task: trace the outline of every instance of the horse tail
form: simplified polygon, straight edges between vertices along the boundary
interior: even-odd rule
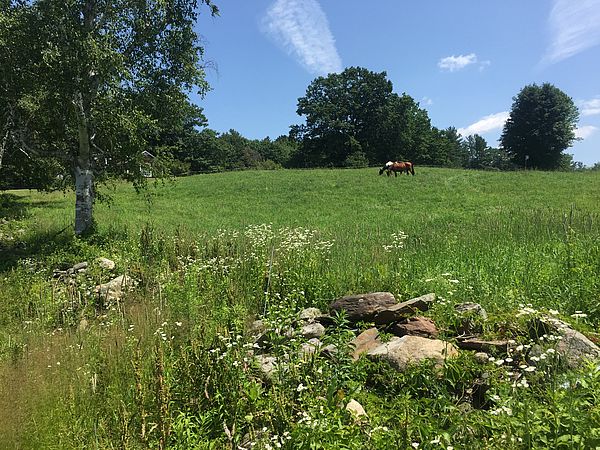
[[[415,175],[414,166],[414,165],[411,161],[410,163],[410,170],[412,175],[414,176]]]

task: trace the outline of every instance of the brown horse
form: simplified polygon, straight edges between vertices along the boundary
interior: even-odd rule
[[[383,174],[384,170],[389,177],[393,173],[397,177],[398,172],[403,173],[404,171],[408,176],[410,172],[414,177],[415,172],[414,169],[414,164],[411,162],[405,161],[407,162],[398,161],[392,162],[394,161],[389,161],[379,170],[379,175]]]

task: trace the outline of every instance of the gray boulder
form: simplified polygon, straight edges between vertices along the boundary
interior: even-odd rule
[[[401,337],[392,337],[391,340],[367,352],[367,357],[374,361],[382,360],[387,362],[394,368],[399,371],[405,371],[410,365],[417,364],[426,360],[430,360],[434,362],[436,366],[441,366],[447,358],[452,357],[458,354],[457,350],[451,343],[439,340],[423,338],[418,336],[405,336]]]
[[[471,302],[459,303],[454,307],[459,319],[458,324],[455,330],[457,334],[467,336],[479,334],[483,331],[482,322],[486,321],[488,317],[486,311],[480,304]]]
[[[321,316],[322,316],[322,312],[317,308],[313,307],[308,307],[310,308],[306,308],[299,313],[298,317],[300,321],[311,323],[315,322],[315,319]]]
[[[133,279],[126,275],[121,275],[104,284],[98,285],[95,290],[100,299],[106,304],[116,301],[120,301],[127,290],[133,287],[134,283]]]
[[[325,327],[319,323],[308,323],[302,327],[301,331],[302,337],[308,339],[315,338],[319,338],[325,335]]]
[[[595,360],[600,359],[600,348],[589,339],[582,333],[571,328],[569,324],[556,318],[545,316],[539,319],[543,326],[547,328],[551,333],[556,334],[561,337],[556,344],[555,350],[562,358],[569,368],[578,368],[587,360]]]
[[[113,270],[116,266],[115,262],[107,258],[103,257],[100,257],[95,260],[99,267],[100,267],[107,270]]]
[[[371,321],[378,312],[397,304],[396,300],[392,294],[388,292],[375,292],[373,293],[352,295],[341,297],[330,304],[330,311],[337,313],[345,310],[347,318],[350,322]]]
[[[435,294],[431,293],[400,303],[397,303],[389,307],[381,309],[374,314],[373,321],[378,325],[385,325],[402,320],[418,311],[425,311],[429,309],[430,304],[435,301]]]
[[[255,359],[258,369],[265,378],[271,380],[277,371],[278,369],[278,361],[276,357],[269,355],[256,355]]]

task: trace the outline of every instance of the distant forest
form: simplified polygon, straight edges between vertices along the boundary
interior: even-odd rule
[[[516,97],[511,116],[504,130],[500,147],[491,147],[481,135],[462,136],[455,127],[439,129],[432,125],[427,112],[408,93],[396,94],[385,72],[375,73],[363,68],[353,67],[341,73],[316,78],[308,87],[305,96],[298,99],[297,114],[306,122],[290,126],[290,133],[276,138],[249,139],[233,129],[223,133],[210,129],[202,109],[181,98],[177,119],[160,121],[161,125],[145,136],[143,157],[118,158],[100,153],[93,158],[92,165],[97,176],[126,176],[141,167],[143,173],[158,177],[171,175],[182,176],[203,173],[250,169],[312,168],[321,167],[357,168],[383,165],[387,160],[406,160],[418,165],[475,169],[504,170],[531,168],[558,170],[583,170],[584,166],[563,151],[574,142],[574,129],[578,112],[570,98],[551,85],[528,86]],[[72,184],[71,169],[59,152],[43,152],[52,145],[37,134],[39,152],[13,148],[13,152],[7,151],[0,169],[0,188],[30,188],[53,189]],[[521,153],[502,143],[523,142],[519,132],[528,136],[536,134],[530,129],[518,129],[519,121],[530,124],[536,121],[527,115],[530,110],[536,114],[540,104],[565,107],[556,114],[559,119],[566,115],[562,147],[554,145],[554,154],[545,151],[555,136],[547,136],[543,142],[527,142]],[[539,128],[548,128],[547,123],[540,123]],[[597,163],[592,169],[600,169]]]

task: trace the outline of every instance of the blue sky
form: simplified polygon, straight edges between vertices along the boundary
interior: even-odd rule
[[[397,93],[407,93],[427,110],[433,125],[439,128],[454,126],[464,135],[478,133],[495,147],[515,95],[527,84],[550,82],[570,96],[581,110],[577,133],[582,139],[566,152],[588,165],[600,161],[600,0],[480,0],[424,1],[380,0],[373,2],[350,0],[276,0],[228,1],[222,0],[217,3],[221,11],[220,17],[212,18],[204,10],[197,28],[204,41],[205,59],[210,62],[207,77],[212,89],[203,99],[193,98],[203,108],[212,129],[222,132],[234,129],[251,139],[273,138],[288,133],[290,125],[304,122],[296,113],[297,101],[314,78],[352,66],[360,66],[376,72],[386,71]]]

